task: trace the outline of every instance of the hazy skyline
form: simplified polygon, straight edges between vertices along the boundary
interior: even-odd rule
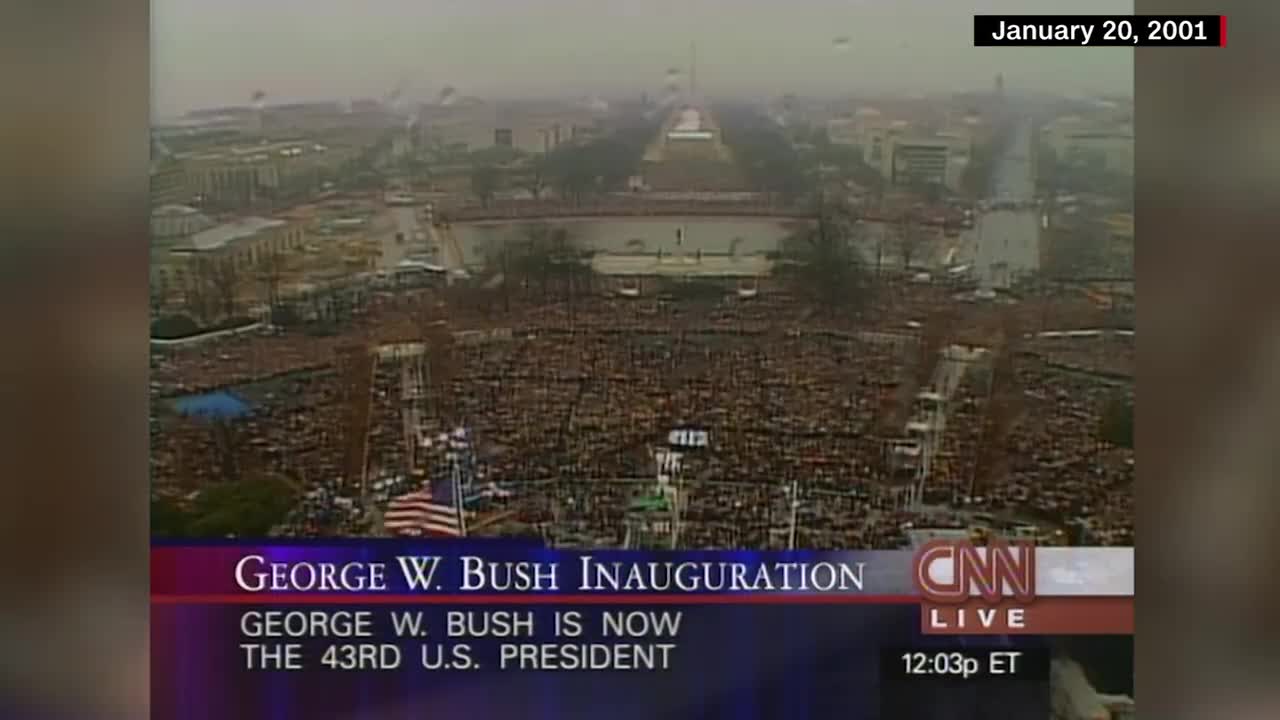
[[[956,4],[925,0],[658,0],[361,0],[152,0],[152,96],[154,117],[173,116],[194,108],[247,103],[254,90],[265,90],[269,102],[384,96],[403,79],[407,99],[426,99],[450,84],[464,94],[490,98],[658,93],[668,67],[687,68],[690,42],[697,42],[699,88],[711,96],[829,95],[893,91],[928,92],[986,89],[1001,72],[1010,91],[1035,90],[1067,94],[1132,92],[1132,50],[1125,48],[972,48],[972,14],[1061,13],[1063,4],[1046,0],[986,0]],[[1079,14],[1131,14],[1132,0],[1077,0],[1070,9]]]

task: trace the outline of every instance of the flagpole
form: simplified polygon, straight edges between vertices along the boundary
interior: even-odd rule
[[[795,550],[796,539],[797,535],[798,513],[799,502],[798,495],[797,481],[793,480],[791,487],[791,512],[789,533],[788,550]]]
[[[671,543],[671,550],[677,549],[679,539],[681,515],[681,497],[680,474],[678,468],[671,479],[674,490],[672,500]]]
[[[454,453],[451,462],[451,469],[453,488],[453,494],[455,499],[458,515],[459,528],[461,537],[466,537],[467,534],[464,499],[462,495],[460,466],[457,453]]]

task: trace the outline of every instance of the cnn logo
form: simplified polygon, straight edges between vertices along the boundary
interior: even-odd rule
[[[1029,602],[1035,596],[1035,559],[1034,544],[1021,540],[1012,544],[994,539],[985,547],[977,547],[972,542],[942,539],[928,542],[919,549],[915,558],[914,578],[917,589],[924,598],[932,602],[957,604],[978,596],[991,604],[1010,597],[1022,602]]]

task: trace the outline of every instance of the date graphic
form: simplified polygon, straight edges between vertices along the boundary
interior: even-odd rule
[[[979,47],[1002,46],[1070,46],[1127,47],[1172,46],[1210,47],[1226,46],[1226,16],[1134,16],[1052,15],[1018,16],[974,15],[974,45]]]

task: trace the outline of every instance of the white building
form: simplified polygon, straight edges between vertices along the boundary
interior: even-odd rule
[[[1085,165],[1095,162],[1108,171],[1132,177],[1134,169],[1134,138],[1132,126],[1124,123],[1094,122],[1077,116],[1067,116],[1056,120],[1041,129],[1041,142],[1052,150],[1057,161],[1069,165]]]
[[[158,244],[171,244],[214,226],[215,222],[195,208],[183,205],[164,205],[152,210],[150,225],[152,242]]]
[[[970,161],[972,144],[969,139],[959,134],[940,134],[928,137],[891,136],[887,138],[889,158],[882,157],[881,169],[886,179],[896,185],[939,185],[958,191],[962,174]]]

